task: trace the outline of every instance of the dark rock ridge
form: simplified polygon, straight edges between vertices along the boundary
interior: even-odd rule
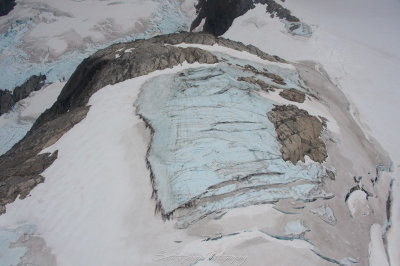
[[[234,19],[244,14],[249,10],[255,8],[254,4],[252,0],[200,0],[196,6],[196,10],[198,15],[191,25],[191,31],[200,25],[201,21],[205,18],[205,22],[203,27],[203,31],[210,33],[216,36],[219,36],[225,33],[229,28],[231,26]]]
[[[325,144],[320,137],[323,127],[323,123],[316,117],[309,115],[307,111],[300,109],[293,105],[284,105],[280,106],[277,106],[267,114],[270,121],[274,124],[279,141],[282,145],[281,150],[282,156],[285,161],[289,160],[294,164],[300,160],[304,162],[305,161],[304,156],[308,155],[313,161],[322,163],[327,158],[327,152]]]
[[[244,14],[255,7],[255,4],[262,4],[267,5],[266,12],[271,14],[271,17],[277,16],[281,19],[285,19],[289,22],[299,22],[299,19],[291,14],[290,10],[283,7],[273,0],[199,0],[196,6],[197,18],[192,22],[191,31],[198,27],[203,19],[205,19],[203,30],[216,36],[221,36],[229,29],[232,24],[234,19]],[[299,26],[296,28],[292,28],[289,30],[296,30]]]
[[[8,111],[12,109],[12,108],[15,104],[12,93],[6,90],[0,90],[0,115],[1,115],[8,112]]]
[[[293,88],[285,90],[284,90],[279,93],[280,96],[287,100],[295,102],[302,103],[305,101],[305,94],[302,92]]]
[[[291,14],[291,11],[285,8],[273,0],[263,0],[259,1],[256,1],[263,4],[267,4],[267,12],[271,14],[271,18],[272,17],[276,16],[281,19],[285,19],[290,22],[299,22],[299,19]]]
[[[13,94],[13,100],[16,102],[25,98],[29,96],[31,92],[40,90],[43,86],[45,82],[46,78],[46,76],[45,75],[41,75],[37,76],[38,75],[33,75],[20,86],[18,86],[14,89]]]
[[[15,0],[0,0],[0,16],[4,16],[8,14],[9,14],[10,11],[13,10],[14,6],[16,5]]]
[[[20,86],[18,86],[14,89],[12,94],[8,91],[0,90],[0,115],[9,112],[17,102],[29,96],[31,92],[40,90],[45,83],[46,77],[45,75],[33,75],[28,79]]]
[[[89,98],[98,90],[105,86],[150,73],[154,71],[173,67],[184,62],[192,63],[196,62],[208,64],[216,63],[217,59],[214,55],[204,50],[196,48],[182,48],[171,45],[182,43],[193,43],[209,45],[218,44],[234,49],[249,52],[267,60],[285,62],[281,58],[269,55],[250,45],[246,46],[240,43],[220,38],[204,33],[181,33],[175,34],[158,36],[147,40],[139,40],[135,42],[116,44],[95,53],[83,61],[77,68],[63,89],[54,105],[40,116],[25,137],[0,158],[0,213],[5,212],[5,205],[14,201],[18,195],[28,195],[31,189],[37,184],[44,180],[39,175],[56,160],[57,154],[46,153],[38,155],[43,149],[53,144],[66,132],[85,117],[89,109],[87,105]],[[130,53],[125,53],[123,49],[131,49]]]

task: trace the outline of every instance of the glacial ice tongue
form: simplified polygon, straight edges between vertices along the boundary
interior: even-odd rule
[[[285,198],[308,201],[329,195],[320,189],[318,184],[326,173],[324,166],[316,163],[295,165],[282,159],[280,149],[273,123],[268,120],[267,113],[272,109],[275,102],[259,95],[257,87],[245,82],[237,82],[238,77],[245,75],[243,68],[221,65],[214,67],[207,67],[187,70],[178,74],[162,75],[149,80],[144,86],[136,103],[138,113],[152,129],[153,135],[147,159],[153,174],[153,187],[164,214],[168,215],[184,205],[191,206],[190,202],[204,200],[196,213],[192,213],[193,219],[221,209],[270,202]]]

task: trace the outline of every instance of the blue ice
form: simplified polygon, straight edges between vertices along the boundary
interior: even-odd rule
[[[274,201],[284,198],[307,200],[327,195],[318,190],[318,186],[310,182],[318,181],[326,174],[324,167],[319,164],[297,165],[284,161],[281,157],[280,148],[274,126],[267,118],[267,114],[276,103],[257,94],[258,88],[245,82],[238,82],[236,78],[246,75],[241,68],[234,68],[221,64],[216,67],[190,69],[177,74],[162,75],[148,81],[143,87],[136,104],[138,113],[148,121],[154,131],[148,158],[155,178],[154,186],[164,211],[168,213],[185,204],[195,197],[199,198],[217,195],[228,195],[233,191],[232,197],[227,196],[223,200],[199,207],[202,214],[227,208]],[[292,184],[301,179],[310,183],[274,188],[273,185]],[[236,191],[248,189],[246,193],[238,195]]]

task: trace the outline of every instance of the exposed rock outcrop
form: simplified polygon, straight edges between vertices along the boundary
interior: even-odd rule
[[[285,19],[290,22],[299,22],[299,19],[291,14],[291,11],[285,8],[273,0],[257,0],[255,1],[263,4],[267,4],[267,9],[266,7],[267,12],[271,14],[272,17],[276,16],[281,19]]]
[[[281,19],[285,19],[289,22],[299,22],[299,19],[291,14],[290,10],[283,7],[273,0],[199,0],[196,6],[197,18],[192,22],[191,31],[198,27],[203,19],[204,19],[203,31],[210,33],[216,36],[221,36],[229,29],[232,24],[234,19],[244,14],[255,7],[255,4],[261,4],[266,5],[266,12],[270,14],[272,17],[276,16]],[[300,27],[299,25],[294,25],[288,30],[293,31]]]
[[[14,89],[13,94],[13,98],[14,102],[17,102],[29,96],[31,92],[40,90],[43,86],[47,77],[44,75],[33,75],[20,86],[18,86]]]
[[[279,93],[280,96],[287,100],[295,102],[302,103],[305,101],[305,93],[302,92],[293,88],[285,90],[284,90]]]
[[[0,0],[0,16],[4,16],[8,14],[14,7],[16,5],[15,0]]]
[[[198,4],[196,5],[196,9],[198,14],[197,18],[194,20],[191,26],[191,31],[200,25],[201,21],[205,18],[205,22],[203,27],[203,31],[210,33],[216,36],[219,36],[225,33],[229,28],[231,26],[234,19],[246,13],[250,9],[254,8],[254,4],[252,0],[199,0]]]
[[[0,115],[1,115],[8,112],[15,104],[14,100],[13,99],[13,95],[8,91],[4,90],[0,90]]]
[[[281,149],[283,160],[289,160],[294,164],[300,161],[305,161],[304,156],[307,155],[314,161],[322,163],[326,159],[327,155],[326,147],[320,136],[323,129],[323,123],[317,118],[308,114],[308,112],[293,105],[283,105],[281,106],[277,106],[268,113],[268,118],[274,125],[280,142],[282,146]]]

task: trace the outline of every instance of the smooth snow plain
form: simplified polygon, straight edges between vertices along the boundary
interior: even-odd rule
[[[388,249],[392,265],[400,265],[400,256],[398,252],[400,239],[400,187],[398,166],[400,162],[400,139],[398,135],[400,128],[400,121],[397,116],[400,97],[400,92],[398,88],[400,73],[400,55],[399,51],[400,43],[400,2],[393,0],[377,1],[373,0],[337,1],[299,0],[301,1],[287,1],[281,4],[290,9],[293,14],[312,27],[312,36],[308,37],[294,36],[288,34],[279,19],[270,17],[265,11],[265,7],[260,5],[235,20],[232,26],[223,36],[230,39],[253,45],[268,53],[275,54],[292,61],[312,60],[320,63],[329,75],[331,79],[346,95],[349,101],[349,109],[355,119],[363,129],[366,136],[377,139],[382,146],[389,152],[392,159],[395,179],[393,190],[392,227],[388,236]]]

